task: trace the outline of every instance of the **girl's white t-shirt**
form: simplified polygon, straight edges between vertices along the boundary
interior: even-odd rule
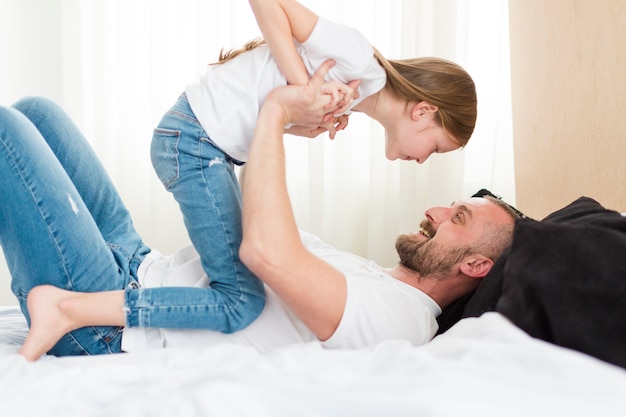
[[[219,65],[209,65],[198,81],[186,86],[185,91],[191,107],[196,117],[212,141],[223,151],[231,157],[241,162],[246,162],[259,111],[266,97],[274,88],[288,84],[286,79],[279,69],[267,46],[262,45],[237,57],[230,61]],[[320,17],[313,31],[305,43],[295,45],[307,70],[311,76],[327,59],[334,59],[336,63],[327,74],[327,80],[336,80],[345,83],[355,80],[362,80],[359,89],[360,97],[352,103],[351,109],[365,98],[381,90],[386,82],[386,74],[375,58],[373,48],[367,39],[357,30]]]
[[[167,347],[202,346],[230,343],[251,346],[263,352],[282,346],[299,343],[318,342],[327,348],[361,348],[374,345],[385,340],[398,339],[406,340],[415,345],[421,345],[431,340],[438,328],[436,318],[441,312],[440,307],[425,293],[392,277],[373,262],[350,253],[340,251],[311,234],[301,232],[302,240],[307,249],[344,273],[347,283],[347,299],[342,319],[334,334],[327,341],[320,341],[268,286],[266,305],[260,316],[248,327],[240,331],[230,334],[207,330],[196,330],[145,328],[125,328],[122,341],[122,349],[128,352]],[[164,256],[154,251],[148,255],[139,268],[140,284],[145,287],[176,286],[188,286],[207,287],[210,281],[202,269],[199,256],[190,245],[171,256]]]

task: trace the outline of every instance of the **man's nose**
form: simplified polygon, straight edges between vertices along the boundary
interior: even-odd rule
[[[433,207],[426,210],[425,215],[428,220],[432,223],[435,229],[444,221],[450,217],[450,213],[451,209],[447,207]]]

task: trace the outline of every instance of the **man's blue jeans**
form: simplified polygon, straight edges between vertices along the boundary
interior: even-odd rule
[[[130,216],[109,178],[88,143],[64,111],[46,98],[26,98],[16,103],[12,108],[0,107],[0,241],[12,278],[11,287],[29,323],[30,319],[25,299],[33,286],[48,284],[74,291],[90,292],[123,289],[136,281],[135,274],[138,266],[149,249],[143,243],[133,226]],[[63,337],[50,353],[56,355],[73,355],[120,352],[121,343],[121,327],[90,327],[77,330]]]

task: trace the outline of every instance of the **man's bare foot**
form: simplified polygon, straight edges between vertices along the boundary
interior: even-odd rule
[[[35,361],[54,346],[65,334],[76,328],[73,324],[71,319],[63,310],[63,306],[66,300],[70,300],[76,293],[60,289],[56,287],[48,285],[34,287],[30,292],[27,299],[27,304],[31,322],[30,329],[24,343],[19,352],[22,355],[29,361]]]

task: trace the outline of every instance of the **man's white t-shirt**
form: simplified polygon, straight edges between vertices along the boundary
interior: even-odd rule
[[[223,64],[208,66],[204,75],[196,82],[186,86],[185,90],[190,106],[198,120],[212,141],[224,152],[238,161],[246,162],[259,111],[267,95],[275,88],[287,84],[286,79],[279,69],[267,46],[262,45]],[[327,59],[334,59],[336,63],[327,74],[326,79],[347,83],[354,80],[362,80],[359,89],[360,97],[351,104],[352,108],[366,98],[382,89],[386,82],[386,73],[375,58],[372,47],[368,40],[357,30],[325,19],[320,17],[313,31],[305,43],[296,45],[297,50],[302,59],[307,70],[311,76]]]
[[[125,328],[121,349],[127,352],[166,347],[201,346],[229,343],[251,346],[263,352],[282,346],[317,341],[327,348],[360,348],[374,345],[384,340],[401,339],[420,345],[430,341],[438,329],[436,318],[441,312],[440,307],[425,293],[392,277],[373,262],[350,253],[339,251],[309,233],[301,232],[302,240],[307,249],[344,273],[347,283],[347,299],[342,319],[334,334],[327,341],[318,341],[316,337],[270,288],[266,286],[267,296],[266,305],[260,316],[248,327],[240,331],[230,334],[207,330],[158,329],[154,328]],[[142,263],[139,269],[140,284],[145,287],[174,286],[187,286],[208,287],[209,281],[201,266],[199,257],[191,245],[170,256],[163,256],[156,252],[151,252]]]

